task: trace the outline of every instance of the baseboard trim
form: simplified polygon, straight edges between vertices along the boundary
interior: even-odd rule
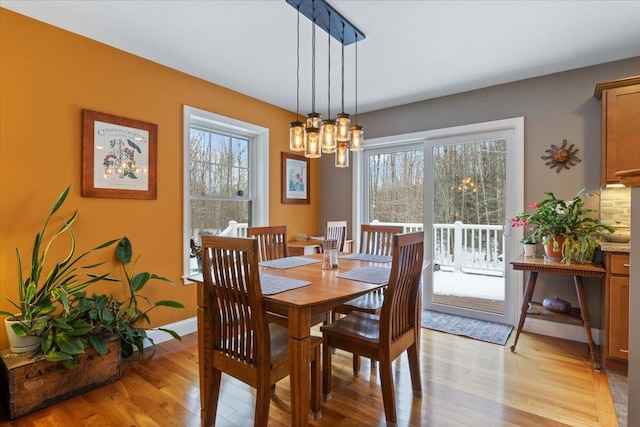
[[[166,329],[172,330],[181,336],[192,333],[197,331],[197,317],[193,317],[159,327]],[[159,344],[166,341],[173,339],[171,335],[162,331],[154,329],[147,331],[147,336],[152,339],[155,344]],[[151,346],[151,343],[147,340],[145,340],[145,348]]]
[[[579,342],[587,343],[586,333],[584,327],[578,325],[574,325],[532,318],[527,318],[524,326],[523,331]],[[197,318],[193,317],[166,325],[161,328],[173,330],[181,336],[192,333],[197,332]],[[146,334],[157,344],[173,339],[170,334],[157,330],[150,330]],[[595,346],[600,344],[600,330],[592,327],[592,334]],[[151,346],[146,340],[145,347]]]
[[[588,343],[585,328],[582,326],[532,318],[528,317],[523,328],[524,331],[574,341]],[[593,340],[595,345],[600,345],[600,329],[591,328]]]

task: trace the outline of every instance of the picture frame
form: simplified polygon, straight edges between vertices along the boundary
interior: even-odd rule
[[[282,194],[282,204],[310,204],[310,164],[309,159],[303,156],[282,152],[281,158],[282,162],[281,166]]]
[[[157,199],[157,124],[117,116],[110,114],[84,109],[83,114],[82,181],[82,197],[147,199]]]

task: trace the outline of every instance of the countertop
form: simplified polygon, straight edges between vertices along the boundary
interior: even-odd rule
[[[615,242],[601,241],[599,242],[601,250],[605,252],[619,252],[630,253],[630,242],[621,243]]]

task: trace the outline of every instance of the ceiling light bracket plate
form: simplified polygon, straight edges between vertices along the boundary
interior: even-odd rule
[[[305,16],[345,46],[365,39],[365,35],[324,0],[286,0],[287,3],[299,11]]]

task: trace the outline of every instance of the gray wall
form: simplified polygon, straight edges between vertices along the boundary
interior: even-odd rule
[[[630,59],[574,70],[405,105],[360,115],[358,121],[365,129],[365,144],[367,139],[522,116],[525,116],[525,203],[541,200],[545,191],[553,191],[558,198],[569,199],[584,185],[589,190],[598,190],[600,186],[601,138],[601,102],[593,97],[596,83],[640,74],[640,56]],[[320,159],[320,228],[328,220],[349,219],[349,235],[352,236],[352,189],[351,168],[342,170],[333,167],[333,156],[326,156]],[[540,157],[551,144],[560,145],[564,139],[579,149],[577,155],[583,161],[570,169],[559,173],[547,167]],[[541,274],[534,298],[540,301],[545,297],[556,295],[578,306],[571,278],[554,277],[552,282]],[[585,284],[593,328],[600,327],[601,280],[586,279]],[[595,197],[588,206],[594,208],[599,206]]]

